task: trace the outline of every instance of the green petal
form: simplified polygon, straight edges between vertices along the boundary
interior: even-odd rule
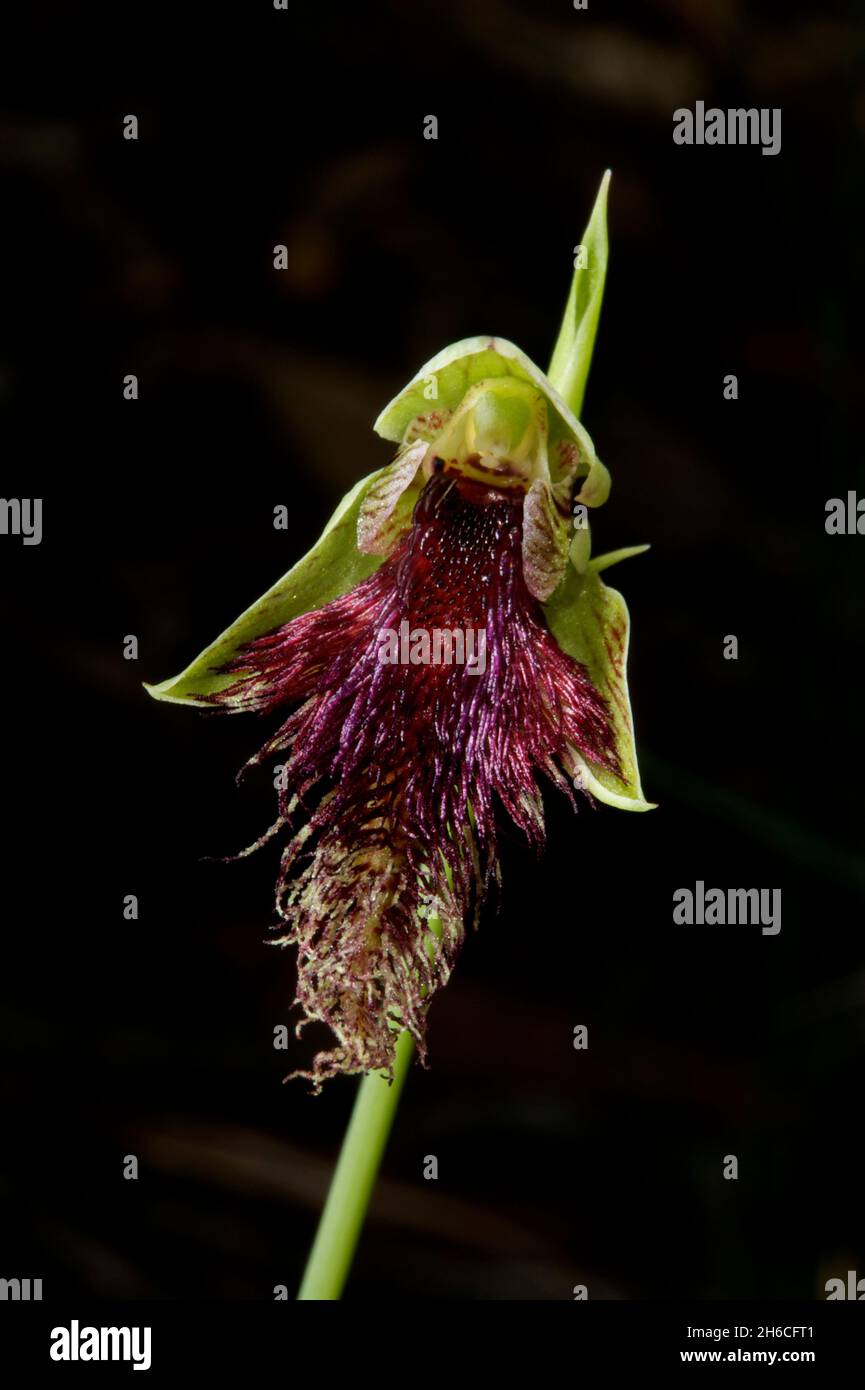
[[[578,758],[579,771],[587,789],[602,802],[623,809],[644,811],[654,807],[644,799],[639,774],[626,672],[629,630],[629,615],[624,599],[618,592],[604,585],[593,565],[599,561],[592,561],[585,573],[580,574],[569,564],[564,579],[545,608],[549,628],[563,650],[586,667],[595,687],[607,702],[611,714],[616,750],[622,772],[622,778],[613,777],[607,770]]]
[[[528,589],[538,600],[545,601],[555,592],[566,572],[570,542],[569,528],[558,512],[549,482],[537,478],[526,495],[523,504],[522,568]]]
[[[609,490],[609,475],[598,459],[590,436],[545,375],[518,347],[504,338],[474,337],[452,344],[427,362],[404,389],[382,410],[373,427],[382,438],[401,443],[420,437],[431,441],[443,431],[451,414],[459,407],[467,393],[481,382],[507,376],[535,385],[547,401],[548,411],[550,469],[553,481],[557,481],[560,447],[576,445],[579,458],[578,475],[584,477],[581,499],[591,506],[601,505]],[[433,380],[436,394],[430,397]]]
[[[608,243],[606,213],[607,195],[611,175],[609,169],[603,177],[590,220],[580,243],[586,250],[586,266],[575,270],[560,331],[548,371],[549,379],[575,416],[580,414],[598,325],[608,260]]]
[[[155,685],[145,683],[145,687],[155,699],[194,705],[236,680],[237,675],[218,675],[215,670],[224,664],[246,643],[303,613],[319,608],[345,593],[373,573],[382,562],[382,556],[362,554],[357,549],[358,517],[363,499],[384,470],[378,470],[363,479],[343,498],[318,541],[307,554],[178,675]]]

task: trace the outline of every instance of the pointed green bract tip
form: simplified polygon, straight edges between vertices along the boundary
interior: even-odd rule
[[[580,243],[574,248],[574,273],[561,327],[548,372],[549,380],[575,415],[580,416],[599,320],[608,263],[607,200],[611,171],[607,170],[602,179],[591,216]]]

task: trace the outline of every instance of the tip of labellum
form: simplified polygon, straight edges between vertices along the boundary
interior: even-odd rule
[[[336,1048],[318,1055],[307,1073],[316,1089],[333,1073],[392,1069],[398,1030],[408,1028],[425,1058],[425,1019],[431,997],[447,980],[470,919],[498,874],[496,814],[498,808],[538,848],[545,838],[540,778],[547,777],[573,799],[573,772],[582,761],[616,774],[617,760],[608,709],[584,670],[550,636],[531,578],[543,574],[547,549],[534,535],[523,504],[533,493],[490,486],[471,477],[438,472],[419,481],[413,520],[374,574],[322,608],[308,612],[243,647],[225,668],[235,679],[209,700],[219,707],[281,713],[284,721],[253,760],[280,757],[279,816],[272,833],[285,835],[278,885],[279,943],[298,947],[299,1029],[312,1020],[325,1022],[336,1036]],[[383,544],[397,503],[406,489],[384,485],[368,512],[367,539]],[[421,461],[420,449],[403,469],[402,483]]]

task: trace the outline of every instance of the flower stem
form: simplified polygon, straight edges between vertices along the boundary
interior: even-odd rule
[[[412,1036],[405,1030],[398,1040],[394,1064],[394,1080],[389,1084],[383,1073],[370,1073],[362,1079],[298,1296],[298,1301],[339,1300],[349,1271],[414,1048]]]

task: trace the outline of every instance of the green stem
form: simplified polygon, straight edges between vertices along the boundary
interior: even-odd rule
[[[414,1048],[412,1036],[404,1031],[397,1042],[393,1082],[389,1085],[383,1073],[370,1073],[362,1079],[298,1296],[298,1301],[339,1300],[349,1271]]]

